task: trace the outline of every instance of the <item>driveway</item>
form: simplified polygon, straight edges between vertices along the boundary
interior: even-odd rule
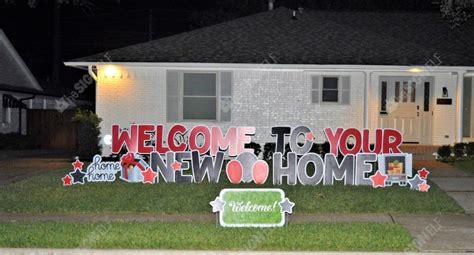
[[[45,171],[53,170],[63,168],[70,167],[71,161],[66,154],[68,152],[60,151],[2,151],[0,159],[0,186],[20,180]]]

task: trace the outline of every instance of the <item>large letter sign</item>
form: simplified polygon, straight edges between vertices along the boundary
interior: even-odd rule
[[[97,154],[84,172],[82,162],[77,159],[73,164],[73,170],[64,176],[62,180],[64,186],[94,182],[111,182],[117,179],[125,182],[151,184],[182,182],[197,183],[205,182],[217,183],[225,179],[232,184],[250,183],[261,185],[271,181],[273,185],[332,185],[337,182],[347,185],[370,185],[375,188],[389,187],[395,185],[408,187],[413,190],[427,192],[430,187],[427,183],[428,171],[424,168],[415,173],[412,168],[412,155],[401,151],[400,146],[403,141],[402,133],[394,129],[378,129],[374,130],[350,128],[326,128],[321,131],[329,145],[328,152],[314,151],[315,133],[307,126],[276,126],[268,130],[268,137],[273,139],[274,147],[270,162],[259,159],[252,149],[245,147],[250,143],[256,131],[256,127],[230,127],[225,130],[215,126],[209,127],[200,124],[189,128],[180,123],[167,128],[163,125],[135,124],[125,127],[112,125],[112,152],[120,156],[120,161],[105,161]],[[220,202],[220,223],[224,226],[281,226],[284,222],[284,213],[280,211],[280,204],[283,194],[281,190],[274,189],[245,190],[224,190],[213,205],[214,210]]]

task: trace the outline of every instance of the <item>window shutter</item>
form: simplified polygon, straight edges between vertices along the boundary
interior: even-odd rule
[[[180,85],[179,78],[180,73],[177,71],[167,71],[166,77],[167,89],[167,105],[166,103],[167,107],[166,109],[167,113],[167,122],[175,122],[179,121],[179,108],[180,110],[179,103],[180,98],[179,94],[180,88],[179,90]]]
[[[311,79],[311,101],[314,105],[315,104],[319,103],[320,99],[320,76],[312,76]]]
[[[387,109],[387,81],[382,81],[381,88],[381,107],[380,111],[384,113],[386,113]]]
[[[341,90],[341,104],[345,105],[349,105],[350,103],[350,77],[348,76],[344,76],[342,77],[341,78],[341,85],[342,83]]]
[[[222,71],[224,72],[220,72],[220,121],[231,121],[232,99],[232,72],[228,71]]]

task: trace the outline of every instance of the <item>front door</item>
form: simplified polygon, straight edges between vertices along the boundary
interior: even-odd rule
[[[432,114],[430,102],[430,98],[432,83],[432,78],[426,77],[381,77],[380,82],[381,102],[380,121],[379,125],[383,128],[391,128],[399,130],[403,135],[404,143],[429,143],[431,138],[431,119]]]

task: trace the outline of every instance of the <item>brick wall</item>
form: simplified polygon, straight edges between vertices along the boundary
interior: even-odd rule
[[[362,73],[332,72],[331,75],[351,75],[351,105],[311,104],[310,75],[318,75],[323,73],[312,73],[300,71],[273,71],[233,70],[233,89],[232,122],[220,123],[207,122],[206,125],[218,125],[226,128],[232,125],[237,126],[253,126],[257,128],[256,135],[253,139],[257,143],[275,142],[270,133],[270,127],[278,125],[307,125],[314,130],[318,141],[325,141],[321,131],[324,127],[363,127],[363,119],[364,77]],[[103,135],[110,134],[112,123],[127,126],[134,123],[166,124],[166,70],[161,68],[128,68],[119,70],[115,76],[105,78],[105,70],[99,70],[99,79],[97,89],[96,111],[103,120],[101,127]],[[104,146],[104,155],[110,154],[110,147]],[[201,123],[189,122],[183,123],[189,127]]]
[[[275,142],[270,135],[270,127],[278,125],[307,125],[314,130],[318,142],[325,141],[321,131],[324,127],[349,127],[364,128],[364,88],[365,76],[363,72],[327,72],[256,70],[233,70],[233,90],[232,121],[222,123],[206,122],[202,123],[190,122],[183,123],[189,127],[197,124],[218,125],[225,129],[230,126],[253,126],[257,128],[256,135],[253,139],[257,143]],[[133,123],[142,124],[161,124],[170,125],[166,121],[166,69],[155,67],[130,67],[126,69],[120,69],[112,76],[106,77],[104,69],[99,69],[96,108],[98,114],[103,120],[101,127],[103,135],[110,134],[112,123],[127,126]],[[433,117],[433,131],[432,140],[435,145],[453,143],[455,138],[456,126],[455,118],[456,106],[436,106],[434,98],[441,97],[441,87],[447,87],[454,103],[455,99],[456,78],[450,74],[433,74],[435,82],[434,88],[433,109],[435,113]],[[351,77],[351,105],[317,104],[311,104],[310,75],[347,75]],[[378,76],[391,74],[389,72],[372,74],[372,84],[369,88],[369,128],[376,129],[379,117],[379,96]],[[104,146],[104,155],[110,154],[110,146]],[[392,75],[400,76],[400,72]]]

